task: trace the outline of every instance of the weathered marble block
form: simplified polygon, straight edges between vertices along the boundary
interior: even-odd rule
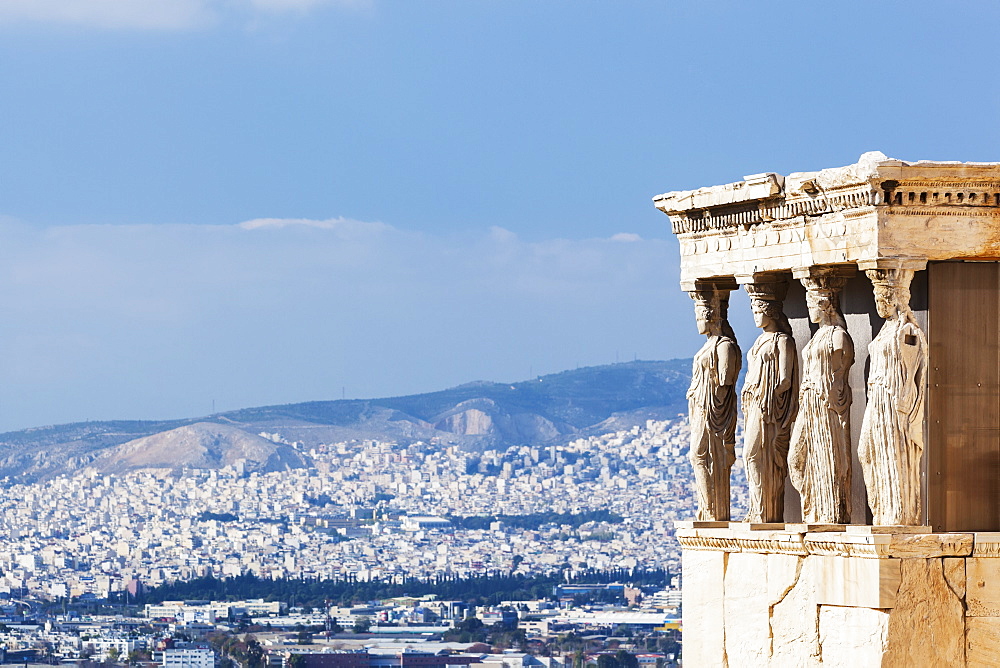
[[[970,617],[1000,617],[1000,558],[991,558],[974,557],[966,559],[966,615]]]
[[[726,567],[730,555],[722,551],[705,551],[687,550],[682,555],[683,580],[682,603],[684,614],[683,622],[685,637],[684,648],[685,662],[690,666],[725,666],[725,618],[724,589]]]
[[[819,631],[822,666],[834,666],[847,668],[858,668],[864,666],[882,666],[882,658],[888,644],[889,626],[889,611],[878,609],[825,605],[820,607],[819,616]]]
[[[978,545],[982,554],[1000,554],[994,547],[1000,534],[884,533],[867,529],[799,534],[793,530],[752,530],[735,522],[728,528],[677,529],[684,548],[684,655],[687,666],[814,666],[887,667],[1000,665],[1000,557],[974,555]]]
[[[971,617],[966,620],[966,665],[970,668],[995,668],[1000,654],[1000,617]]]
[[[810,575],[815,583],[817,604],[887,609],[894,607],[901,580],[901,564],[899,559],[873,559],[842,557],[811,556],[806,559]]]
[[[724,604],[726,619],[739,618],[741,624],[727,624],[725,632],[726,655],[731,666],[753,666],[766,665],[770,652],[770,606],[772,602],[769,593],[767,578],[768,569],[767,562],[769,555],[757,553],[730,553],[726,569],[724,588]]]

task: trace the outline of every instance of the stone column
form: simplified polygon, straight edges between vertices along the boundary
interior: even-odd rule
[[[737,407],[735,383],[742,364],[742,356],[732,329],[727,319],[729,292],[737,287],[733,279],[716,279],[683,286],[695,301],[695,313],[699,331],[708,338],[694,358],[691,384],[687,394],[691,436],[689,457],[694,470],[695,490],[698,503],[697,521],[721,522],[730,520],[730,471],[735,459],[735,432],[737,417]]]
[[[862,424],[858,450],[874,525],[923,525],[921,466],[924,443],[924,407],[926,395],[927,345],[924,334],[916,322],[911,308],[909,287],[914,273],[913,263],[894,261],[876,261],[863,266],[873,285],[877,311],[886,322],[869,346],[870,364],[867,387],[868,399]],[[926,263],[918,261],[919,268]]]
[[[798,364],[796,347],[788,320],[782,308],[789,283],[782,274],[758,274],[737,279],[744,286],[750,297],[755,324],[763,330],[747,354],[748,368],[742,391],[742,405],[744,417],[744,439],[743,454],[748,482],[749,504],[746,523],[779,523],[784,521],[784,496],[790,435],[798,404]]]
[[[850,410],[852,395],[848,380],[849,371],[854,361],[854,347],[839,306],[839,295],[852,268],[830,267],[812,267],[792,272],[805,286],[810,320],[820,326],[803,350],[798,413],[792,432],[789,454],[789,472],[792,483],[801,495],[803,521],[809,524],[847,524],[851,522],[851,441]]]

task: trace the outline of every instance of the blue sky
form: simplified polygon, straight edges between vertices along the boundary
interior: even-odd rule
[[[909,2],[829,3],[285,0],[0,0],[0,430],[83,419],[183,417],[253,405],[418,392],[478,379],[510,381],[582,365],[688,356],[699,346],[688,298],[677,290],[677,247],[649,198],[661,192],[733,181],[751,173],[800,171],[852,163],[866,150],[904,159],[1000,160],[1000,91],[995,82],[1000,4]],[[755,335],[743,308],[734,313],[744,348]]]

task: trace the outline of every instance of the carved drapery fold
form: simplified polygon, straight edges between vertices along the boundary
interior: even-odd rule
[[[803,350],[798,413],[792,432],[789,454],[789,470],[791,481],[801,495],[803,521],[810,523],[851,523],[851,430],[849,414],[852,396],[847,377],[854,360],[854,346],[839,308],[839,294],[846,281],[843,272],[836,268],[813,268],[804,273],[796,272],[807,292],[810,320],[820,326]]]
[[[695,310],[700,332],[707,335],[707,341],[694,357],[691,383],[688,394],[691,440],[689,456],[694,470],[695,489],[698,503],[697,519],[704,521],[726,521],[730,519],[730,471],[735,459],[735,433],[737,414],[735,381],[741,366],[741,353],[727,318],[729,290],[713,285],[701,285],[689,293],[695,302]]]
[[[743,454],[748,484],[749,500],[746,521],[760,523],[782,522],[784,518],[784,495],[790,434],[798,405],[798,369],[796,348],[790,326],[782,308],[788,285],[784,278],[768,277],[743,285],[750,296],[756,324],[764,330],[756,340],[747,355],[748,368],[742,391],[742,405],[744,417],[744,441]]]
[[[874,525],[922,525],[921,483],[920,472],[924,441],[923,431],[927,350],[926,338],[915,320],[909,304],[913,270],[900,268],[877,268],[866,270],[874,288],[877,309],[886,322],[869,346],[870,366],[868,381],[868,398],[859,441],[859,455]]]

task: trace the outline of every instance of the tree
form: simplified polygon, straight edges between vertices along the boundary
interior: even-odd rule
[[[614,655],[602,653],[597,658],[597,668],[620,668],[618,661]]]
[[[246,646],[247,668],[263,668],[265,663],[264,658],[264,651],[258,640],[252,635],[248,634],[245,638]]]
[[[371,620],[367,617],[360,617],[355,620],[354,625],[352,629],[353,633],[360,634],[364,634],[369,632],[371,625]]]
[[[149,654],[143,651],[137,649],[133,649],[128,653],[127,658],[127,662],[129,665],[133,665],[141,661],[148,661],[150,658]]]
[[[621,649],[616,652],[615,657],[617,663],[620,668],[638,668],[638,660],[634,655],[622,649]]]
[[[456,630],[461,631],[466,631],[472,633],[481,629],[484,625],[480,619],[474,616],[472,616],[465,619],[455,626]]]
[[[107,650],[106,657],[109,662],[117,662],[120,656],[120,650],[116,647],[112,647]]]
[[[633,631],[630,625],[626,624],[621,624],[614,629],[613,634],[614,636],[630,637],[633,635]]]

